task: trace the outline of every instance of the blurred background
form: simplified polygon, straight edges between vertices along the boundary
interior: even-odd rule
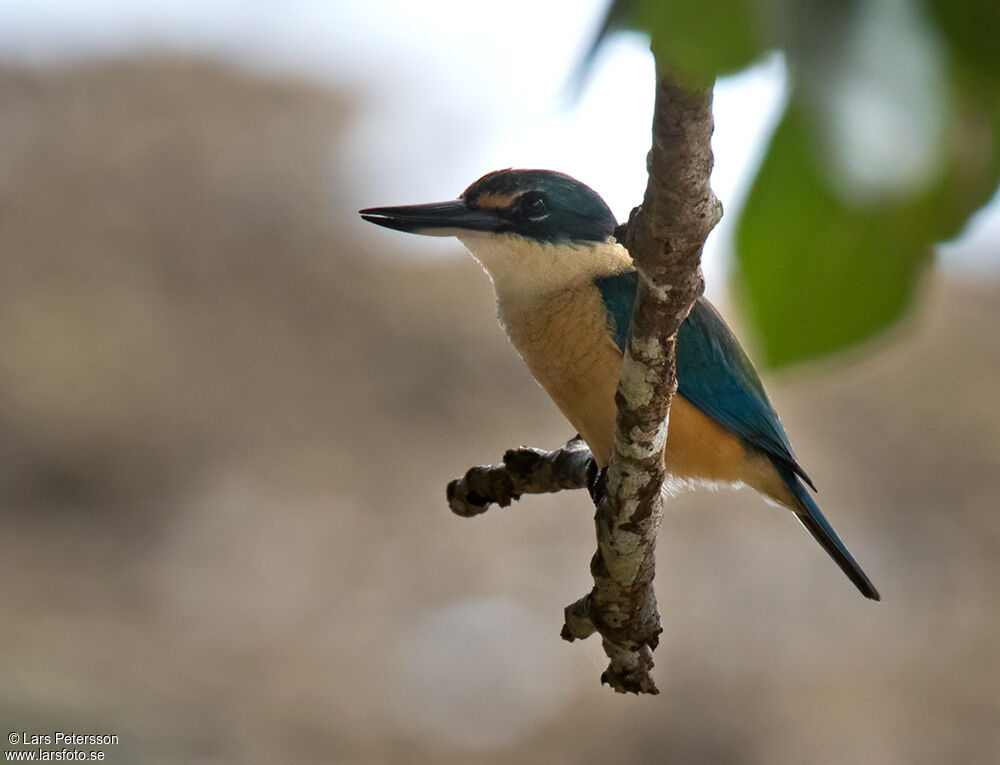
[[[668,504],[659,544],[657,589],[665,630],[656,658],[657,698],[621,697],[598,685],[606,661],[597,640],[569,645],[558,639],[563,607],[588,590],[593,511],[584,492],[534,498],[468,521],[450,515],[443,497],[446,481],[520,443],[553,447],[572,434],[497,328],[489,281],[455,242],[399,236],[361,223],[361,206],[447,199],[488,169],[538,165],[570,172],[601,191],[622,220],[644,190],[653,74],[643,38],[624,34],[603,48],[579,97],[573,95],[573,70],[599,23],[605,3],[506,3],[501,11],[456,2],[394,3],[66,0],[0,1],[0,20],[0,721],[14,731],[76,730],[120,735],[107,760],[122,763],[521,762],[986,763],[1000,760],[1000,415],[994,396],[1000,385],[1000,216],[994,203],[945,254],[906,325],[866,352],[766,379],[798,454],[821,490],[819,502],[884,595],[882,604],[866,603],[787,512],[775,512],[751,492],[686,494]],[[726,304],[732,223],[785,97],[785,66],[776,57],[718,85],[715,186],[728,211],[707,252],[709,292],[739,329],[741,317]]]

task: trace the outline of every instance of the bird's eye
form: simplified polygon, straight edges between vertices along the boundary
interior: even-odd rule
[[[532,220],[540,220],[549,214],[549,207],[544,197],[540,194],[536,192],[528,192],[520,197],[518,204],[519,211],[525,216]]]

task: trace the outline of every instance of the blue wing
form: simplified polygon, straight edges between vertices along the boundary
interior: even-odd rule
[[[678,392],[694,406],[752,445],[764,451],[775,461],[785,466],[815,488],[806,474],[796,461],[786,434],[751,362],[722,317],[706,299],[699,298],[679,330],[676,352]],[[638,274],[633,270],[595,280],[607,312],[609,329],[620,349],[624,352],[635,302]]]

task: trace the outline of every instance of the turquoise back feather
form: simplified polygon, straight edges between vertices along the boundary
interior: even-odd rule
[[[812,486],[812,482],[796,461],[787,436],[751,362],[724,320],[707,299],[702,297],[696,301],[679,331],[676,353],[678,392],[698,409],[750,444],[768,454],[771,459],[787,467]],[[635,302],[638,274],[633,270],[595,280],[607,312],[608,326],[619,348],[624,352]]]

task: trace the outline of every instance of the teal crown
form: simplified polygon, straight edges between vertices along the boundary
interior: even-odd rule
[[[617,224],[615,217],[606,203],[593,189],[565,174],[549,170],[527,169],[505,169],[486,174],[467,188],[461,196],[469,208],[493,214],[503,222],[497,229],[544,241],[601,241],[612,236]]]

